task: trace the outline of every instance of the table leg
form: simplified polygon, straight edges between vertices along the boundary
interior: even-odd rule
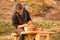
[[[49,33],[48,35],[47,33],[46,38],[45,40],[49,40]]]
[[[40,34],[36,34],[35,40],[40,40]]]
[[[19,36],[14,36],[14,40],[19,40]]]

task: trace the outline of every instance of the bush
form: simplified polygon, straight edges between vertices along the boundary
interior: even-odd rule
[[[50,40],[60,40],[60,30],[59,32],[55,32],[55,34],[51,35],[50,36]]]
[[[12,32],[13,32],[14,27],[13,29],[12,23],[8,23],[2,22],[0,24],[0,35],[8,35]]]
[[[60,26],[60,23],[49,23],[37,22],[33,22],[33,24],[39,27],[46,28],[46,29],[58,26]]]

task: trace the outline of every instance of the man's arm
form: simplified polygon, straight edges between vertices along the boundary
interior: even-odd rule
[[[34,26],[32,22],[32,20],[30,16],[28,11],[26,9],[25,11],[27,14],[27,19],[28,21],[27,26],[32,25]]]
[[[17,18],[15,14],[12,16],[12,22],[13,26],[17,28],[18,24]]]
[[[26,26],[26,24],[20,25],[19,24],[16,16],[15,14],[12,18],[12,22],[13,26],[15,26],[17,28],[21,28],[25,26]]]
[[[18,28],[22,28],[28,25],[26,24],[21,24],[23,25],[18,25]]]

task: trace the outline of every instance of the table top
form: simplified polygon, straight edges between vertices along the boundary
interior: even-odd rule
[[[21,32],[21,34],[38,34],[36,33],[43,34],[53,34],[55,32],[51,32],[43,31],[24,31],[26,32]]]

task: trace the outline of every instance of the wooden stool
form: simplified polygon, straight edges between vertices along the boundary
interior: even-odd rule
[[[12,33],[11,35],[13,36],[13,40],[19,40],[20,35],[19,35],[16,33]]]

